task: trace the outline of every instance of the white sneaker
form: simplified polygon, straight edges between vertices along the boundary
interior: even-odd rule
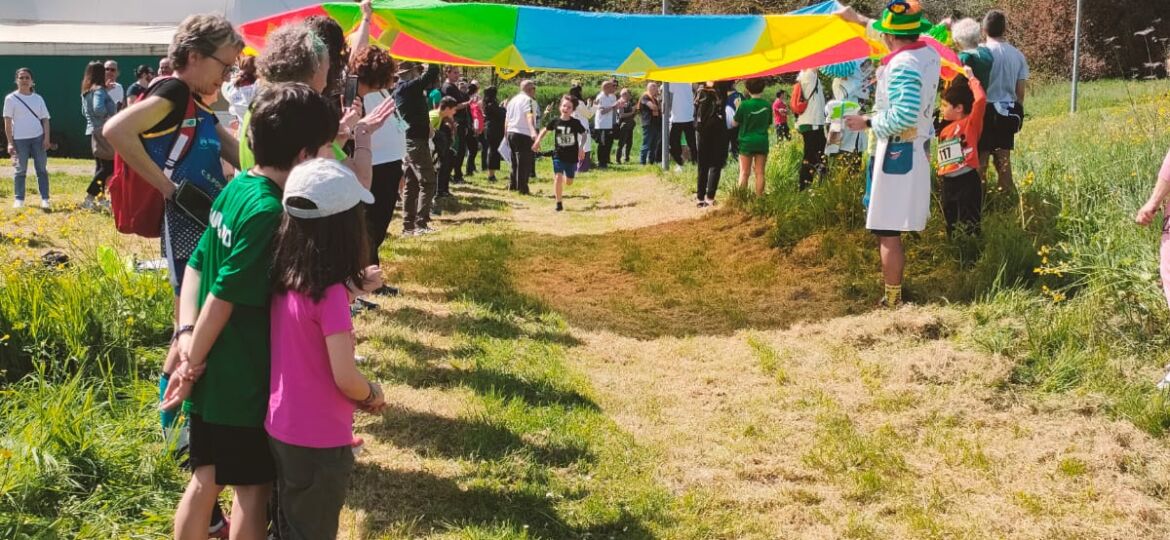
[[[1163,391],[1170,390],[1170,372],[1168,372],[1162,380],[1156,385],[1157,389]]]
[[[682,166],[678,165],[676,165],[674,169],[674,170],[676,173],[680,173],[684,171],[683,170]]]
[[[49,200],[47,199],[42,199],[41,202],[41,208],[45,210],[49,210],[51,209],[51,205]]]
[[[93,198],[88,197],[84,199],[80,206],[83,209],[89,210],[94,208],[95,202]]]
[[[15,199],[13,202],[13,208],[15,209],[19,209],[23,207],[24,205],[24,201],[20,199]]]

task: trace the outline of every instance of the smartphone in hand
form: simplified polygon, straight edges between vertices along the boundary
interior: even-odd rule
[[[346,77],[343,95],[343,106],[347,108],[351,106],[357,97],[358,84],[357,75],[351,75]]]

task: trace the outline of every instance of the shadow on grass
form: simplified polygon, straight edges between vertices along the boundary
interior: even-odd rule
[[[437,387],[441,388],[466,387],[481,395],[496,394],[503,397],[520,399],[530,406],[537,407],[555,406],[569,408],[582,408],[595,411],[600,410],[599,406],[591,399],[575,391],[562,388],[541,379],[528,379],[492,368],[460,369],[448,366],[435,365],[420,361],[412,365],[397,364],[381,366],[377,369],[389,379],[417,388]]]
[[[461,194],[457,196],[449,198],[440,198],[435,201],[438,207],[442,212],[442,216],[455,215],[466,212],[480,211],[484,210],[489,211],[500,211],[508,208],[509,204],[505,201],[498,199],[479,196],[467,196]]]
[[[508,266],[522,257],[512,237],[500,234],[489,234],[468,239],[438,242],[434,249],[409,262],[404,269],[404,280],[444,289],[444,300],[451,301],[463,298],[485,306],[495,314],[538,316],[549,312],[547,305],[538,299],[520,292]]]
[[[475,526],[506,531],[509,537],[518,536],[529,538],[602,538],[647,539],[654,537],[642,521],[623,510],[603,523],[587,526],[571,524],[559,514],[551,499],[545,493],[532,489],[517,491],[497,489],[480,485],[462,487],[455,481],[423,472],[394,470],[375,465],[361,463],[357,466],[354,485],[347,500],[348,506],[365,511],[365,532],[368,537],[379,537],[387,533],[418,537],[434,532]],[[583,493],[575,493],[574,497],[584,497]]]
[[[476,336],[484,336],[500,339],[511,339],[528,338],[545,343],[556,344],[568,347],[579,346],[582,342],[567,333],[543,330],[536,332],[530,332],[514,322],[502,320],[497,316],[478,317],[465,313],[459,313],[448,315],[439,315],[413,307],[402,307],[386,313],[387,318],[398,325],[445,335],[452,335],[458,333]]]
[[[539,444],[526,441],[506,427],[488,422],[482,419],[450,418],[399,407],[392,407],[385,412],[381,423],[370,426],[368,430],[380,440],[392,443],[397,447],[414,449],[423,456],[480,460],[498,460],[516,454],[529,456],[533,462],[549,467],[565,467],[578,462],[592,462],[596,459],[587,448],[553,443]]]

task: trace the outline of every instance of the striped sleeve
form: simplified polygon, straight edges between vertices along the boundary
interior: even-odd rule
[[[888,99],[890,107],[875,114],[872,118],[872,127],[877,136],[883,138],[894,136],[916,125],[921,106],[922,80],[916,71],[908,67],[899,66],[892,68],[889,74]]]

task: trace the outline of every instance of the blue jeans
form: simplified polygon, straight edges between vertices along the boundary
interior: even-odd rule
[[[16,157],[14,181],[14,199],[23,201],[25,197],[27,169],[29,157],[33,159],[38,182],[40,197],[44,200],[49,200],[49,175],[47,171],[47,154],[44,148],[42,136],[28,139],[20,139],[13,141],[16,149]]]
[[[662,127],[660,123],[656,125],[652,124],[643,124],[642,128],[643,138],[640,158],[640,162],[643,166],[648,163],[658,163],[661,159],[661,145]]]

